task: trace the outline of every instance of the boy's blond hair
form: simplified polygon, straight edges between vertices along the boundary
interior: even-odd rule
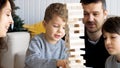
[[[53,15],[56,15],[62,18],[64,22],[67,22],[68,16],[67,18],[68,15],[67,10],[65,4],[59,3],[53,3],[49,5],[46,9],[44,19],[47,23],[48,22],[55,16]]]

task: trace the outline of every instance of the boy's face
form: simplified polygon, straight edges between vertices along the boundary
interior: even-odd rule
[[[55,43],[62,38],[65,34],[65,23],[62,18],[61,18],[58,16],[54,15],[52,19],[48,22],[44,22],[44,25],[46,29],[46,32],[45,37],[49,43]]]
[[[120,55],[120,35],[115,33],[109,33],[104,31],[103,34],[105,41],[105,46],[107,50],[109,53],[109,54],[114,55],[118,55],[116,56]]]
[[[107,11],[103,9],[102,4],[103,3],[100,2],[96,3],[92,3],[85,5],[87,4],[83,4],[84,14],[83,22],[85,25],[87,31],[91,33],[97,32],[97,31],[101,30],[101,28],[104,22],[104,18],[105,19],[107,15]]]

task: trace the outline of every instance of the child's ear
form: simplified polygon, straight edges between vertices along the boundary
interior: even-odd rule
[[[46,21],[44,19],[43,24],[43,25],[46,29]]]

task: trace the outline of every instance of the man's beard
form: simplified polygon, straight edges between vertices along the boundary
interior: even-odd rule
[[[95,33],[101,30],[100,26],[99,28],[95,28],[94,30],[89,29],[91,30],[88,29],[90,28],[86,28],[89,33]],[[87,25],[97,25],[95,23],[97,22],[91,21],[87,21],[87,23],[86,21]]]

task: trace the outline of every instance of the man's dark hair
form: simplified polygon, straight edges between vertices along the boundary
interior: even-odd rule
[[[104,10],[106,10],[106,1],[104,0],[80,0],[80,3],[85,4],[95,3],[102,2],[102,7],[103,5]]]

